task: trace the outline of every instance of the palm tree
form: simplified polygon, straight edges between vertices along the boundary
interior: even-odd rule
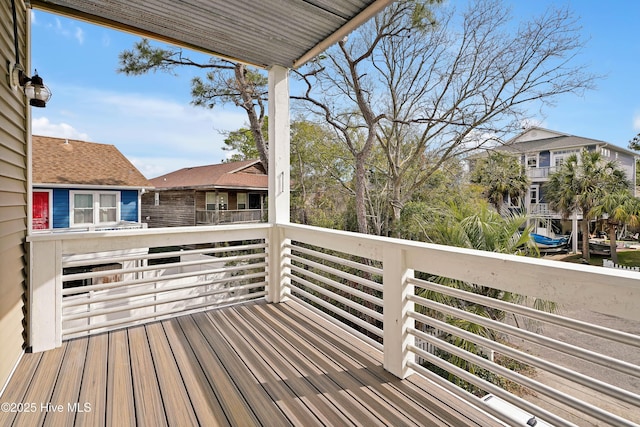
[[[575,154],[570,155],[560,167],[549,177],[549,181],[543,185],[544,197],[549,203],[551,208],[561,213],[565,220],[573,213],[581,211],[583,216],[581,224],[582,240],[582,257],[589,261],[589,220],[595,218],[592,210],[606,194],[621,189],[628,188],[628,183],[623,172],[616,163],[603,159],[599,152],[582,151],[579,156]]]
[[[495,207],[497,212],[502,213],[505,194],[509,196],[513,199],[522,197],[527,191],[529,184],[528,180],[517,158],[507,154],[496,151],[489,152],[488,157],[478,160],[471,175],[471,182],[479,184],[484,187],[484,194],[488,201]]]
[[[614,263],[618,262],[616,242],[616,227],[623,224],[627,224],[634,226],[640,224],[640,201],[631,195],[628,190],[620,190],[604,195],[595,206],[591,209],[591,216],[596,217],[604,216],[607,226],[607,232],[610,243],[611,257]]]
[[[503,216],[491,209],[484,199],[479,203],[470,202],[448,205],[429,216],[436,220],[421,224],[424,239],[433,243],[502,253],[517,254],[537,253],[537,249],[531,240],[529,234],[530,229],[525,226],[527,220],[526,216],[507,213]],[[417,272],[417,277],[446,286],[504,301],[516,303],[528,303],[523,296],[475,283]],[[506,312],[502,310],[477,303],[451,297],[435,291],[420,289],[418,295],[477,315],[499,321],[505,321]],[[491,329],[468,320],[455,317],[420,306],[416,308],[429,316],[444,321],[468,332],[490,339],[499,340],[499,336]],[[488,373],[461,358],[443,351],[439,356],[452,364],[484,378]],[[454,345],[474,354],[481,354],[481,349],[475,342],[453,335],[443,334],[442,338]],[[452,374],[430,367],[432,369],[468,391],[476,392],[477,388]],[[555,303],[536,299],[533,304],[536,308],[552,312],[556,309]],[[488,376],[489,381],[499,384],[502,378]]]

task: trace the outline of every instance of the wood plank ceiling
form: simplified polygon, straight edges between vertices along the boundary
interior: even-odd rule
[[[266,68],[274,65],[295,68],[312,58],[340,39],[388,5],[393,0],[196,0],[148,0],[144,1],[116,0],[30,0],[32,7],[103,25],[223,57]]]

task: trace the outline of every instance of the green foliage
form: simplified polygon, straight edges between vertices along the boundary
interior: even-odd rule
[[[443,212],[441,221],[431,225],[428,237],[431,242],[486,251],[515,254],[522,254],[524,250],[530,247],[529,229],[525,227],[527,218],[523,215],[509,214],[502,216],[485,205],[474,206],[468,204],[464,205],[451,205]]]
[[[192,87],[191,92],[193,105],[212,108],[218,103],[230,103],[242,108],[246,109],[258,100],[262,101],[266,101],[268,89],[268,78],[259,70],[242,66],[241,72],[243,78],[242,82],[233,74],[229,72],[235,68],[217,68],[207,72],[204,79],[201,77],[194,77],[192,80]]]
[[[544,197],[552,209],[561,213],[565,219],[575,212],[581,211],[584,219],[581,223],[583,250],[583,257],[588,260],[590,255],[588,250],[589,228],[589,220],[595,218],[593,209],[606,194],[628,188],[629,184],[626,179],[623,170],[614,162],[603,159],[599,152],[582,151],[579,156],[575,154],[568,157],[565,161],[554,173],[549,176],[549,180],[543,185]]]
[[[476,163],[471,174],[471,182],[479,184],[484,188],[484,195],[494,206],[498,212],[501,212],[505,196],[508,195],[513,199],[519,199],[526,194],[529,185],[529,181],[526,176],[522,167],[517,158],[511,155],[497,151],[491,151],[486,158],[482,158],[476,161]]]
[[[249,128],[241,128],[237,130],[228,132],[224,142],[225,145],[221,148],[225,151],[232,152],[234,153],[228,158],[228,161],[240,161],[254,159],[259,159],[259,154],[256,145],[253,133]],[[263,135],[266,135],[268,131],[268,121],[266,116],[262,128]]]
[[[433,243],[451,245],[466,248],[510,254],[537,254],[537,249],[531,242],[525,216],[510,214],[502,216],[492,209],[483,200],[468,198],[454,203],[444,203],[436,207],[430,206],[424,202],[415,202],[406,205],[402,213],[403,224],[414,224],[413,236]],[[529,301],[523,296],[479,284],[417,271],[416,277],[441,285],[458,289],[502,301],[532,305],[539,310],[555,311],[555,303],[536,299]],[[504,321],[506,316],[505,311],[463,299],[452,297],[436,291],[418,288],[417,294],[427,299],[470,313],[497,321]],[[500,336],[491,329],[469,320],[440,312],[417,304],[415,309],[426,315],[445,322],[465,331],[493,340],[500,340]],[[500,387],[513,388],[512,384],[504,378],[470,363],[464,358],[440,349],[437,356],[456,366]],[[455,335],[444,334],[441,338],[471,354],[483,356],[482,349],[472,342]],[[482,390],[444,370],[428,364],[428,368],[458,385],[471,393],[482,394]]]
[[[206,62],[196,62],[189,58],[182,49],[155,47],[145,38],[134,44],[133,49],[124,51],[119,55],[120,65],[118,71],[130,75],[138,75],[146,73],[159,71],[173,73],[176,68],[184,66],[195,67],[207,71],[205,77],[193,77],[191,84],[192,105],[213,108],[218,104],[231,104],[242,109],[246,112],[249,123],[249,129],[252,134],[258,156],[267,170],[268,168],[268,142],[266,136],[262,131],[265,117],[268,80],[263,71],[248,67],[246,65],[219,58],[212,57]]]
[[[438,21],[433,12],[433,6],[443,3],[443,0],[426,0],[421,1],[414,1],[414,6],[411,15],[411,20],[414,28],[416,28],[422,31],[427,31],[431,27],[437,25]]]
[[[598,200],[589,213],[590,217],[597,218],[602,217],[606,225],[610,244],[611,259],[617,264],[618,258],[616,240],[616,227],[626,223],[634,227],[640,224],[640,201],[631,195],[627,189],[618,189],[618,190],[606,193]]]
[[[640,151],[640,133],[638,133],[633,139],[629,141],[628,148],[633,150]]]
[[[141,75],[151,71],[156,71],[173,72],[174,68],[179,65],[181,54],[181,50],[174,50],[151,46],[149,39],[143,39],[135,43],[133,49],[124,51],[119,54],[120,68],[116,71],[129,75]]]
[[[293,208],[293,220],[305,224],[337,229],[348,229],[346,221],[346,214],[351,197],[351,191],[349,184],[352,174],[352,167],[349,163],[348,155],[343,145],[335,143],[335,135],[324,126],[304,119],[298,119],[291,123],[291,204]]]

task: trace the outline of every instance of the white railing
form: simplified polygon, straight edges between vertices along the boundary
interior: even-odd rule
[[[530,206],[529,210],[529,214],[532,215],[546,215],[555,214],[555,211],[553,211],[549,208],[549,204],[545,203],[532,203]]]
[[[640,267],[636,267],[626,266],[614,263],[612,260],[608,259],[603,259],[603,267],[631,271],[640,272]]]
[[[249,222],[262,222],[266,216],[266,211],[259,209],[246,209],[244,210],[196,210],[196,224],[204,224],[208,225],[227,224]]]
[[[640,391],[637,386],[640,375],[640,336],[530,308],[543,300],[608,314],[640,323],[640,312],[636,309],[640,299],[640,275],[560,262],[490,253],[287,224],[284,228],[286,254],[286,273],[290,297],[384,351],[384,367],[401,378],[417,371],[466,399],[476,400],[466,389],[478,395],[491,393],[556,426],[595,425],[636,425],[640,420]],[[536,371],[544,380],[514,371],[509,367],[516,362]],[[504,388],[508,385],[522,389],[524,397],[519,397]],[[435,371],[451,376],[462,389],[442,379]],[[484,405],[486,410],[505,419],[504,415]],[[511,425],[526,425],[520,420],[509,419]],[[559,387],[560,383],[569,383],[570,387]],[[616,352],[622,347],[623,357]]]
[[[29,238],[32,266],[30,337],[36,351],[57,346],[63,337],[123,326],[122,308],[131,322],[140,322],[264,296],[271,302],[293,299],[384,352],[384,368],[401,378],[417,372],[515,426],[518,422],[484,404],[475,395],[491,393],[556,426],[605,425],[632,426],[639,422],[640,336],[572,318],[530,308],[533,302],[552,301],[562,307],[579,307],[583,312],[598,311],[640,325],[640,273],[433,245],[291,224],[285,225],[256,224],[232,226],[75,234],[68,236],[33,235]],[[76,268],[98,265],[84,257],[102,252],[101,267],[80,272]],[[165,253],[148,253],[145,248],[179,246],[185,250]],[[509,368],[516,362],[538,372],[538,376],[527,375]],[[63,282],[91,280],[91,286],[63,289]],[[235,248],[212,246],[211,242],[240,241]],[[504,389],[522,388],[522,397]],[[232,284],[233,295],[226,293],[225,284]],[[439,376],[451,377],[461,388]],[[110,306],[118,299],[120,307]],[[51,343],[49,333],[58,339]]]
[[[548,179],[549,175],[554,173],[556,169],[555,167],[531,167],[526,169],[526,174],[528,178],[533,179]]]
[[[122,221],[114,224],[85,226],[81,227],[65,228],[39,229],[34,229],[33,233],[64,233],[75,232],[98,231],[124,230],[143,229],[147,229],[147,224],[129,221]]]
[[[222,305],[264,297],[266,293],[267,240],[268,226],[255,227],[227,226],[227,227],[152,229],[142,231],[121,231],[35,235],[28,237],[32,261],[30,301],[30,344],[34,351],[58,346],[63,339],[119,328]]]

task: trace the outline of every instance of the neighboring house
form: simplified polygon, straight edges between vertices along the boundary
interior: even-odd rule
[[[154,191],[142,195],[142,218],[150,227],[190,226],[245,222],[258,222],[264,220],[266,213],[266,199],[268,188],[268,176],[261,162],[257,160],[234,162],[186,168],[152,179],[151,182],[155,187]]]
[[[603,141],[571,135],[537,127],[533,127],[526,130],[509,141],[497,150],[509,152],[519,157],[522,164],[530,181],[530,187],[524,201],[527,212],[533,215],[545,216],[555,219],[560,219],[561,215],[551,210],[545,199],[543,185],[570,154],[578,154],[581,150],[594,151],[599,151],[604,159],[615,161],[625,173],[627,178],[631,184],[631,188],[635,189],[636,153]]]
[[[151,184],[115,146],[74,140],[33,135],[32,158],[33,162],[32,185],[33,192],[32,223],[33,230],[86,229],[140,228],[140,198],[142,193],[151,188]]]

